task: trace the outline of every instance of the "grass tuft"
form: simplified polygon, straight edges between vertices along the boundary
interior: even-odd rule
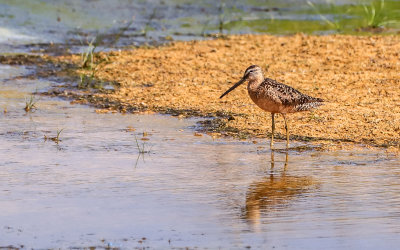
[[[98,45],[97,38],[98,37],[94,37],[88,44],[88,45],[87,49],[83,52],[81,54],[81,62],[82,60],[81,67],[84,68],[88,68],[92,70],[94,66],[94,57],[95,51]]]
[[[378,1],[372,1],[369,5],[365,4],[362,5],[364,10],[364,16],[366,23],[367,27],[372,28],[379,28],[388,26],[390,24],[396,24],[400,23],[399,19],[397,18],[400,18],[400,16],[394,16],[390,17],[389,15],[390,11],[389,9],[385,7],[385,0],[382,0]]]
[[[339,31],[344,31],[344,28],[353,26],[356,30],[360,30],[379,29],[386,28],[390,25],[395,24],[400,24],[400,13],[396,8],[396,4],[392,2],[385,2],[385,0],[373,0],[368,3],[362,3],[355,5],[350,4],[345,6],[336,4],[334,0],[326,0],[326,4],[315,4],[311,1],[307,1],[307,4],[313,9],[316,14],[318,14],[323,22],[332,29]],[[355,24],[358,27],[354,27]],[[329,15],[333,17],[328,17]]]
[[[57,133],[55,137],[48,137],[45,135],[44,134],[44,139],[45,141],[50,140],[56,143],[56,144],[60,144],[58,143],[63,140],[60,139],[60,136],[61,132],[65,129],[59,129],[58,128]]]
[[[35,99],[34,95],[31,95],[29,99],[26,99],[25,97],[25,106],[24,110],[27,112],[30,112],[34,110],[35,109],[37,109],[36,105],[37,101]]]
[[[98,58],[98,53],[95,51],[99,44],[100,37],[96,37],[91,40],[88,44],[87,48],[81,55],[81,69],[89,71],[88,74],[80,74],[80,80],[78,83],[78,88],[81,89],[91,88],[102,89],[104,83],[96,79],[96,74],[100,65],[104,62],[108,61],[108,57],[100,60],[95,58]]]

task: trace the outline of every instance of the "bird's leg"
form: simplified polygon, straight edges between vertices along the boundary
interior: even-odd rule
[[[286,136],[287,141],[286,146],[287,150],[289,147],[289,135],[287,122],[286,117],[284,113],[282,113],[282,115],[284,119],[285,124]]]
[[[274,148],[274,136],[275,128],[274,115],[276,114],[272,113],[271,112],[272,118],[272,127],[271,140],[271,144],[270,146],[272,151]]]

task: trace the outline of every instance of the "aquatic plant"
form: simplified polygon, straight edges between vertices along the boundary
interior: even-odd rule
[[[36,105],[37,101],[35,99],[34,95],[31,95],[29,99],[26,99],[25,97],[25,105],[24,110],[27,112],[29,112],[37,108]]]
[[[364,10],[364,16],[363,16],[366,22],[367,27],[374,28],[385,27],[390,24],[400,23],[399,22],[400,15],[395,16],[397,15],[392,16],[393,13],[390,12],[389,8],[385,8],[385,0],[382,0],[378,1],[372,1],[369,5],[365,4],[362,5]]]
[[[354,28],[351,30],[362,28],[361,30],[365,30],[365,28],[375,29],[378,28],[385,28],[391,24],[400,24],[400,13],[398,10],[399,3],[382,0],[374,0],[367,3],[362,3],[355,5],[338,5],[332,0],[327,0],[326,4],[315,4],[308,0],[307,3],[321,19],[326,24],[333,29],[340,31],[343,31],[345,25]]]
[[[61,140],[60,141],[60,136],[61,132],[65,129],[60,129],[62,130],[57,130],[57,134],[56,137],[51,138],[51,140],[52,140],[58,144]]]
[[[61,132],[65,129],[58,129],[56,133],[56,136],[54,137],[48,137],[45,135],[44,134],[44,139],[45,141],[50,140],[56,143],[57,144],[61,141],[60,136]]]

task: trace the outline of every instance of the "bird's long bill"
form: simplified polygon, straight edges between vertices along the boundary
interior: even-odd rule
[[[223,94],[219,97],[222,98],[230,92],[236,88],[243,83],[246,79],[246,77],[243,77],[243,78],[229,89]]]

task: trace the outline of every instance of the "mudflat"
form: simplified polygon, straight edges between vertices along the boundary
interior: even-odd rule
[[[340,35],[314,36],[299,34],[290,36],[252,35],[238,35],[212,40],[181,42],[173,42],[164,46],[153,48],[140,48],[115,52],[104,52],[96,54],[94,62],[98,64],[95,72],[80,67],[76,67],[76,74],[92,74],[100,81],[116,82],[120,85],[113,91],[90,93],[90,102],[97,104],[102,103],[113,103],[112,107],[124,112],[136,110],[178,114],[182,116],[192,115],[215,117],[206,124],[214,136],[219,134],[243,137],[269,137],[271,130],[271,116],[257,107],[248,96],[246,87],[241,86],[222,99],[218,97],[241,78],[246,68],[251,65],[256,64],[262,67],[265,76],[291,86],[308,95],[325,99],[325,105],[311,112],[302,112],[288,115],[291,139],[314,142],[333,148],[344,143],[388,148],[398,152],[400,144],[400,36],[393,35],[381,36],[362,36]],[[57,60],[78,65],[82,62],[80,55],[61,56]],[[278,137],[284,138],[283,118],[277,117],[276,122]]]

